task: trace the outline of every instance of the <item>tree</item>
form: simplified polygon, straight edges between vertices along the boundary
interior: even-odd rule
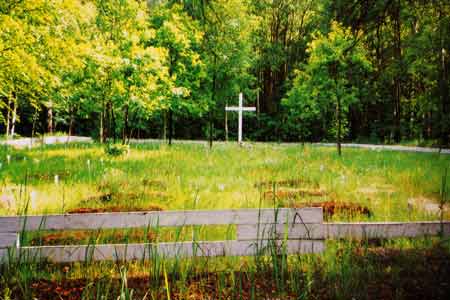
[[[31,105],[35,110],[39,109],[42,98],[48,95],[49,91],[48,87],[55,87],[57,79],[46,66],[53,53],[51,49],[53,44],[57,43],[52,37],[48,30],[47,23],[54,24],[55,20],[51,14],[57,10],[55,6],[42,0],[34,1],[5,2],[0,5],[0,57],[1,68],[0,73],[0,108],[6,108],[6,117],[0,117],[0,121],[6,122],[6,137],[14,136],[16,122],[20,119],[17,112],[20,105]]]
[[[317,28],[321,25],[317,23],[321,5],[320,1],[308,0],[304,1],[288,0],[260,0],[253,1],[251,6],[254,14],[258,17],[259,23],[255,28],[253,34],[255,41],[255,50],[257,57],[255,71],[259,82],[261,103],[260,111],[269,115],[276,115],[279,111],[280,101],[286,92],[285,87],[285,82],[289,77],[290,73],[297,67],[299,63],[303,63],[306,58],[306,46],[314,27]]]
[[[176,4],[172,5],[167,4],[154,7],[153,11],[150,17],[150,25],[155,31],[155,35],[148,40],[147,44],[151,46],[166,49],[167,61],[165,65],[168,71],[168,77],[160,83],[163,85],[161,97],[161,108],[164,112],[164,138],[166,135],[167,122],[169,129],[169,146],[172,141],[174,113],[181,113],[181,112],[200,115],[207,110],[207,100],[199,91],[201,80],[206,77],[205,67],[200,54],[200,46],[203,34],[199,28],[199,24],[183,11],[182,7]]]
[[[255,93],[250,88],[255,83],[255,77],[251,74],[251,70],[254,63],[253,54],[253,44],[251,38],[252,29],[257,23],[256,18],[251,16],[248,8],[249,4],[247,1],[233,0],[228,1],[220,0],[210,2],[203,10],[201,21],[205,33],[202,47],[205,54],[205,63],[207,67],[208,77],[208,84],[210,88],[207,92],[210,101],[208,102],[209,120],[209,126],[208,130],[210,147],[212,147],[212,143],[214,136],[214,128],[213,121],[217,110],[223,113],[228,98],[236,98],[240,91],[245,91],[250,95]]]
[[[149,27],[146,3],[139,2],[134,0],[103,0],[97,2],[98,14],[95,20],[99,31],[98,46],[99,52],[93,62],[96,66],[97,74],[92,77],[96,80],[101,79],[99,88],[100,94],[97,95],[101,103],[100,122],[101,141],[106,141],[107,131],[116,139],[117,121],[119,119],[122,133],[122,143],[126,142],[130,135],[130,114],[134,114],[142,119],[155,110],[159,105],[160,96],[163,92],[160,85],[167,80],[167,70],[164,66],[166,59],[165,50],[148,44],[148,40],[156,37],[153,29]],[[116,111],[120,111],[123,113],[118,115]],[[108,127],[104,126],[108,120]]]
[[[316,33],[314,40],[308,46],[309,59],[303,70],[299,71],[293,87],[284,102],[287,107],[298,116],[304,126],[310,124],[312,119],[317,118],[324,121],[331,116],[330,112],[334,111],[333,121],[323,126],[326,128],[330,127],[336,138],[338,154],[341,155],[341,142],[347,128],[347,114],[351,105],[357,102],[361,92],[361,85],[356,83],[363,78],[365,73],[371,69],[371,65],[367,57],[367,50],[359,43],[360,35],[354,36],[348,28],[344,28],[338,22],[332,22],[329,34]],[[307,133],[306,128],[302,131]]]

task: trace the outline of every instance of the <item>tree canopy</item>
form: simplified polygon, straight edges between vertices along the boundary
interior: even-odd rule
[[[62,131],[72,134],[90,135],[102,142],[119,139],[125,143],[130,138],[161,137],[225,139],[236,134],[234,116],[225,115],[225,105],[237,103],[238,92],[243,92],[247,103],[257,107],[257,114],[246,121],[246,137],[255,140],[312,141],[360,141],[380,143],[411,141],[448,146],[450,142],[449,56],[450,50],[450,5],[449,1],[381,0],[317,0],[182,0],[10,0],[0,2],[0,131],[8,137],[19,135],[29,136]]]

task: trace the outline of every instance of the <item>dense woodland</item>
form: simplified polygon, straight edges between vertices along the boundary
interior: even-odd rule
[[[225,113],[225,105],[237,105],[239,91],[244,93],[245,105],[257,106],[257,112],[245,114],[244,133],[246,139],[281,141],[322,141],[346,140],[380,143],[398,143],[412,140],[442,145],[450,145],[450,56],[450,1],[446,0],[196,0],[175,1],[114,0],[1,0],[0,8],[0,132],[8,138],[16,136],[36,136],[57,131],[91,136],[102,142],[114,140],[126,142],[130,138],[158,137],[220,140],[236,138],[236,113]]]

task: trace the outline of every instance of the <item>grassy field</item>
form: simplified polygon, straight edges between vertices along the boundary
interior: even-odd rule
[[[345,149],[343,157],[339,159],[334,148],[322,148],[307,146],[250,145],[242,148],[232,144],[219,144],[211,150],[201,145],[176,145],[171,148],[159,144],[133,145],[127,154],[116,157],[106,155],[100,145],[68,145],[58,145],[22,151],[3,148],[0,153],[0,188],[3,196],[0,211],[1,215],[12,215],[20,213],[29,201],[28,213],[34,214],[49,213],[63,213],[80,207],[101,208],[117,206],[137,207],[156,206],[166,210],[188,209],[257,208],[261,200],[264,207],[287,206],[324,201],[349,202],[367,206],[373,213],[370,220],[420,220],[434,218],[425,211],[408,209],[408,199],[438,202],[444,168],[450,165],[450,156],[419,153],[378,152],[353,149]]]
[[[433,209],[439,201],[444,171],[450,164],[450,155],[344,149],[343,157],[338,157],[335,149],[310,146],[281,146],[274,144],[250,144],[242,147],[232,144],[216,144],[212,150],[200,144],[178,144],[171,147],[156,143],[131,146],[127,153],[116,157],[106,154],[103,146],[95,144],[54,145],[30,150],[14,150],[10,148],[0,148],[0,215],[65,213],[89,211],[206,209],[310,206],[325,203],[325,220],[413,221],[420,220],[437,220],[440,215]],[[448,240],[437,239],[400,239],[385,241],[328,241],[326,253],[319,255],[285,256],[274,255],[266,257],[175,260],[160,260],[143,262],[54,265],[41,262],[1,266],[0,299],[144,299],[434,299],[445,299],[450,293],[450,248]],[[92,233],[75,232],[62,235],[44,233],[25,239],[25,244],[48,244],[71,243],[91,240]],[[136,231],[96,233],[97,242],[125,242],[141,240],[146,233]],[[213,228],[208,231],[197,228],[187,228],[182,235],[191,237],[194,229],[204,239],[226,238],[228,228]],[[170,240],[174,233],[166,230],[163,238]],[[449,220],[449,212],[445,211],[444,217]]]

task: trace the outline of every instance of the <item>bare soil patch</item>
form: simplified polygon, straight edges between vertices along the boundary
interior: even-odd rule
[[[151,188],[155,190],[163,190],[167,189],[167,185],[164,181],[153,179],[144,178],[142,181],[143,186]]]
[[[65,231],[48,234],[44,234],[38,237],[33,237],[29,243],[34,246],[39,245],[71,245],[90,244],[100,239],[104,242],[113,243],[127,243],[137,241],[141,242],[146,241],[150,242],[156,240],[156,235],[153,231],[135,230],[130,231],[119,230],[110,232],[82,231]]]
[[[156,191],[146,191],[144,192],[100,192],[90,196],[86,198],[81,201],[82,204],[97,203],[105,203],[113,201],[129,201],[143,199],[143,200],[160,199],[166,200],[170,196],[166,192]]]
[[[66,213],[72,214],[95,213],[118,212],[130,212],[153,211],[162,211],[165,209],[161,206],[156,204],[151,204],[144,207],[128,206],[119,206],[121,205],[103,207],[93,208],[86,207],[84,208],[78,208],[70,210]]]
[[[296,188],[307,185],[311,185],[317,187],[318,187],[318,183],[313,183],[311,180],[307,179],[287,179],[285,180],[277,180],[261,181],[254,184],[255,189],[256,188],[266,188],[281,187],[287,187]]]
[[[71,174],[69,170],[61,170],[59,171],[44,172],[40,173],[41,172],[32,173],[28,174],[28,178],[32,180],[47,181],[53,181],[55,180],[55,176],[58,176],[59,180],[69,178]]]
[[[324,218],[327,220],[331,218],[336,214],[345,215],[349,217],[354,217],[364,215],[368,217],[372,217],[373,213],[368,207],[361,205],[357,203],[336,201],[327,201],[323,202],[303,203],[295,203],[293,206],[297,208],[308,207],[323,207]]]

